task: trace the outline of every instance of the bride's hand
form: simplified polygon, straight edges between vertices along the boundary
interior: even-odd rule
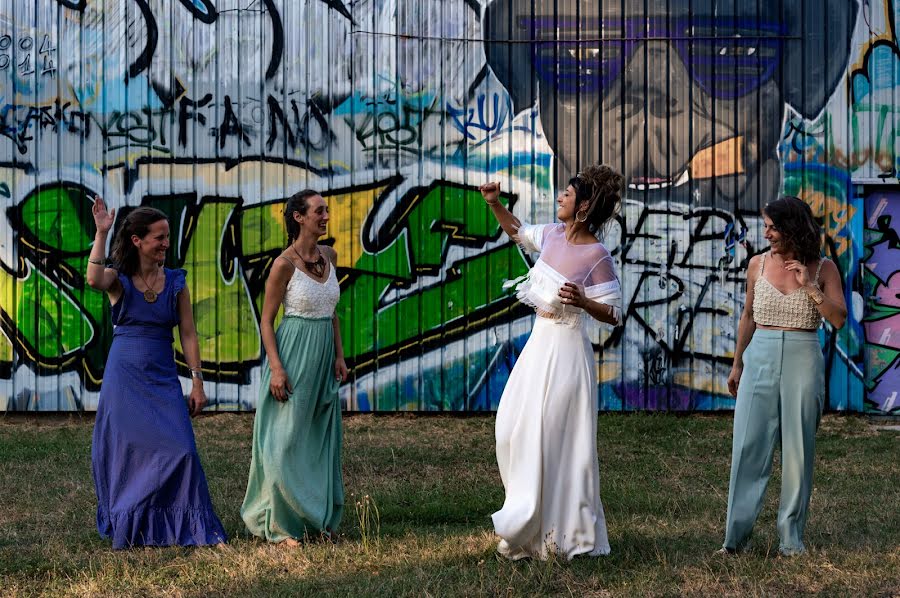
[[[478,187],[485,200],[490,205],[494,205],[499,202],[500,188],[500,182],[490,182]]]
[[[563,304],[583,308],[586,302],[583,287],[571,282],[567,282],[559,289],[558,294]]]

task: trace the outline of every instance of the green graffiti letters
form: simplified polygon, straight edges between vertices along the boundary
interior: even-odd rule
[[[338,308],[348,361],[360,373],[436,347],[523,312],[501,284],[526,272],[529,264],[515,244],[497,242],[502,232],[477,190],[442,182],[410,189],[397,199],[398,180],[392,179],[371,186],[324,193],[332,206],[334,238],[324,240],[340,249],[338,272],[343,294]],[[111,338],[109,307],[104,295],[87,287],[83,275],[95,232],[90,210],[93,192],[76,184],[63,183],[37,189],[9,212],[17,243],[18,259],[15,271],[0,269],[0,303],[4,336],[0,342],[0,369],[9,373],[15,360],[43,369],[80,371],[88,388],[98,387]],[[247,206],[236,197],[201,197],[191,194],[147,195],[139,203],[159,208],[170,217],[172,242],[167,260],[170,267],[185,267],[204,364],[215,380],[248,382],[250,369],[263,359],[258,322],[265,280],[272,261],[286,244],[282,213],[284,200]],[[515,198],[506,195],[502,200],[511,207]]]

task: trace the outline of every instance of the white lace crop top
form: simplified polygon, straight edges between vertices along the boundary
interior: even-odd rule
[[[306,318],[330,318],[334,315],[340,294],[340,289],[333,264],[328,264],[329,272],[328,276],[324,282],[319,282],[313,279],[307,274],[295,266],[292,276],[287,285],[283,303],[284,303],[284,316],[298,316]],[[279,255],[283,259],[289,260]]]
[[[520,246],[527,251],[541,253],[539,258],[524,279],[518,281],[517,296],[520,301],[534,308],[542,315],[567,325],[579,325],[586,316],[583,309],[562,303],[558,293],[564,282],[572,282],[583,286],[587,298],[610,306],[617,323],[621,323],[622,294],[614,262],[607,248],[601,243],[578,245],[569,243],[565,236],[565,225],[561,224],[533,225],[523,224],[515,237]]]

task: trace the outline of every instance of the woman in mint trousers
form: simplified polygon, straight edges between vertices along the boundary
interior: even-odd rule
[[[769,251],[753,257],[748,264],[746,303],[740,320],[732,370],[728,378],[729,391],[736,397],[731,472],[728,499],[725,540],[720,552],[731,553],[746,549],[754,525],[759,514],[771,470],[775,448],[781,446],[782,484],[777,523],[781,555],[795,555],[805,551],[803,537],[812,487],[816,432],[824,404],[825,386],[824,364],[817,332],[823,318],[834,328],[842,328],[847,314],[839,272],[833,262],[820,256],[820,232],[806,203],[794,197],[784,197],[766,205],[763,214]]]

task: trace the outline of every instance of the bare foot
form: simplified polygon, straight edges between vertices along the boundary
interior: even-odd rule
[[[281,544],[286,547],[293,548],[300,546],[300,542],[297,540],[293,538],[289,537],[284,540],[279,544]]]

